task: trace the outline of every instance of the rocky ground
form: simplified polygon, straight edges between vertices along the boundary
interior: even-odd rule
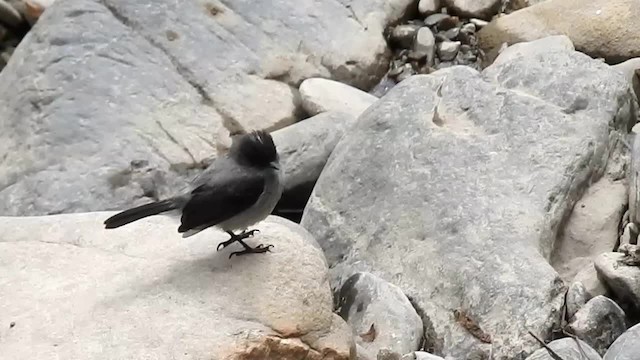
[[[0,74],[0,297],[0,354],[10,359],[86,358],[227,359],[397,359],[640,360],[640,218],[638,96],[640,92],[640,3],[634,0],[472,0],[371,0],[298,2],[127,0],[0,0]],[[249,241],[275,244],[272,253],[228,259],[231,249],[215,250],[226,235],[213,229],[184,240],[177,234],[175,219],[158,215],[116,230],[105,231],[101,224],[113,211],[170,195],[229,148],[229,134],[259,128],[272,132],[285,173],[285,192],[274,214],[256,227],[262,231]]]

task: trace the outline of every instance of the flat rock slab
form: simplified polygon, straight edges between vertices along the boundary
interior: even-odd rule
[[[614,137],[628,127],[632,97],[625,79],[606,65],[583,54],[563,49],[522,57],[486,69],[482,74],[465,67],[454,67],[423,76],[413,76],[395,87],[362,115],[354,128],[338,143],[316,185],[300,223],[314,235],[326,253],[336,288],[356,271],[369,271],[400,287],[422,311],[427,341],[434,354],[462,358],[478,352],[488,356],[492,346],[494,358],[523,359],[539,347],[528,330],[545,339],[560,319],[565,286],[548,262],[561,223],[592,179],[602,175]],[[481,329],[471,336],[474,323]]]
[[[260,2],[246,0],[217,2],[158,0],[69,0],[54,3],[24,39],[0,76],[0,155],[0,215],[36,215],[116,209],[170,194],[213,156],[222,128],[259,128],[274,130],[291,124],[300,118],[300,97],[296,87],[306,78],[320,76],[337,80],[364,89],[372,86],[385,71],[390,54],[383,36],[385,25],[401,17],[413,0],[358,0],[346,5],[336,0]]]
[[[211,230],[183,240],[176,231],[177,222],[165,216],[149,218],[116,230],[104,230],[101,222],[112,214],[107,212],[20,218],[0,217],[0,314],[0,349],[5,359],[112,359],[116,358],[129,359],[280,359],[302,353],[309,359],[351,359],[356,349],[350,329],[340,317],[332,312],[332,298],[323,254],[311,236],[296,224],[273,216],[257,226],[262,231],[248,242],[252,245],[267,243],[275,245],[271,253],[228,258],[235,245],[217,252],[218,243],[229,238],[223,233]]]

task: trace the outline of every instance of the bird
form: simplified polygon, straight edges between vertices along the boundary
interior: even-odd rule
[[[117,228],[149,216],[178,211],[180,215],[180,224],[177,230],[185,238],[211,227],[221,229],[230,235],[230,239],[219,244],[217,250],[219,251],[236,242],[243,246],[244,250],[230,253],[229,257],[255,253],[268,253],[273,246],[261,244],[254,247],[247,245],[244,240],[254,235],[259,229],[248,230],[248,228],[266,218],[273,210],[281,197],[284,187],[279,155],[271,135],[265,130],[256,130],[235,136],[228,152],[224,155],[215,159],[203,172],[196,177],[180,195],[142,205],[117,213],[104,221],[105,229]]]

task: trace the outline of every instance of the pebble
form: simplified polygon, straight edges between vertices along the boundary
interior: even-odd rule
[[[489,24],[488,23],[488,22],[484,20],[475,18],[471,18],[473,19],[470,19],[470,22],[475,25],[477,29],[479,29]]]
[[[461,27],[461,31],[464,33],[469,34],[474,34],[476,31],[476,25],[472,23],[466,23]]]
[[[413,43],[420,26],[411,24],[405,24],[394,27],[391,33],[391,40],[400,47],[407,49],[411,47]]]
[[[457,40],[457,39],[460,34],[460,29],[459,27],[455,27],[453,28],[448,30],[444,32],[444,37],[445,37],[449,40]]]
[[[415,70],[413,68],[410,64],[406,64],[402,67],[402,71],[396,78],[398,82],[400,82],[416,74]]]
[[[420,14],[425,15],[429,15],[437,12],[440,8],[440,0],[420,0],[418,6],[418,10]]]
[[[437,24],[438,29],[441,30],[448,30],[457,26],[460,24],[459,18],[454,16],[451,16],[444,19]]]
[[[0,0],[0,23],[4,24],[10,27],[17,27],[21,25],[23,21],[21,14],[12,6],[4,0]]]
[[[425,25],[431,27],[435,26],[439,24],[443,21],[450,18],[451,17],[447,14],[440,13],[437,13],[430,15],[426,18],[425,17],[424,23]]]
[[[461,44],[459,41],[446,41],[438,44],[437,49],[439,58],[444,61],[452,61],[456,56],[460,48]]]
[[[427,27],[421,27],[418,31],[414,41],[413,48],[414,51],[419,53],[424,54],[427,59],[427,64],[433,64],[436,43],[434,35],[431,30]]]

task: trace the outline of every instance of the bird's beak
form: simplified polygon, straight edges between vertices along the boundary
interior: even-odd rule
[[[269,167],[273,169],[278,170],[280,169],[279,164],[278,162],[271,162],[269,165]]]

